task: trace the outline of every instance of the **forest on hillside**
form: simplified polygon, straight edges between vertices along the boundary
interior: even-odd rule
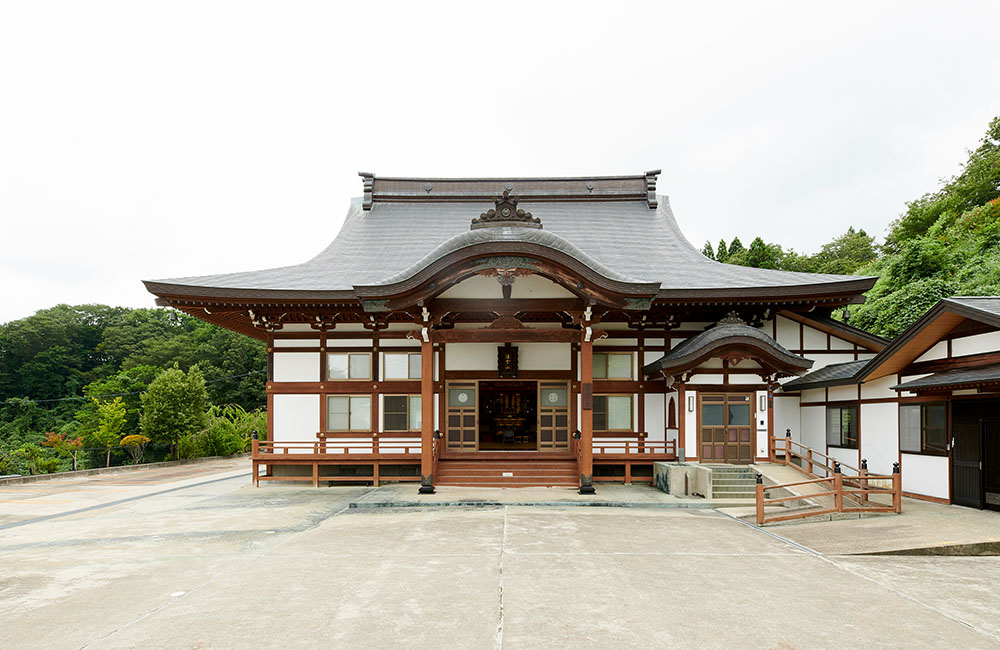
[[[939,189],[907,203],[905,212],[891,223],[884,242],[878,244],[872,235],[852,227],[811,255],[803,255],[757,237],[745,248],[737,236],[728,245],[723,239],[716,247],[707,241],[702,254],[719,261],[747,266],[809,272],[877,276],[879,280],[861,305],[851,305],[847,317],[852,325],[889,338],[897,336],[942,298],[959,295],[1000,295],[1000,116],[993,119],[976,149],[969,151],[967,160],[958,174],[944,181]]]
[[[241,452],[247,448],[252,433],[266,432],[264,379],[267,360],[263,343],[168,309],[131,309],[101,305],[59,305],[0,326],[0,474],[23,474]],[[703,254],[713,259],[738,265],[811,272],[879,276],[864,304],[851,306],[846,316],[851,324],[892,339],[943,297],[958,295],[1000,295],[1000,117],[995,119],[958,174],[942,182],[941,187],[906,204],[906,211],[891,223],[884,242],[853,226],[813,254],[801,254],[757,237],[745,248],[738,238],[704,246]]]

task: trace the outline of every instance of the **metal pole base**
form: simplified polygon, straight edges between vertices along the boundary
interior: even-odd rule
[[[418,490],[418,494],[435,494],[435,489],[433,485],[421,485]]]
[[[592,495],[597,493],[593,485],[582,485],[579,489],[579,494],[588,495]]]

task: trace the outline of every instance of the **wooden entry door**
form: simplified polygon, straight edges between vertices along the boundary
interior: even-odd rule
[[[753,462],[753,394],[736,393],[700,394],[700,444],[699,449],[701,462],[748,463]]]
[[[477,384],[473,382],[454,382],[447,385],[447,413],[446,448],[450,451],[475,451],[478,444],[478,398]]]
[[[538,450],[567,450],[569,446],[569,392],[567,383],[555,383],[539,382],[538,411],[539,415],[538,432]]]

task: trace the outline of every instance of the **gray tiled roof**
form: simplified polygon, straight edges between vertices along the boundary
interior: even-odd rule
[[[792,390],[800,390],[855,383],[854,378],[869,361],[868,359],[828,365],[782,384],[782,389],[787,391]]]
[[[734,342],[744,343],[748,338],[756,341],[789,364],[805,370],[812,365],[812,361],[788,351],[771,337],[760,330],[744,324],[724,323],[716,326],[683,341],[658,360],[643,367],[644,374],[649,375],[697,358],[701,352],[719,344]]]
[[[659,197],[659,207],[650,210],[645,201],[541,201],[521,200],[521,206],[540,218],[545,232],[555,234],[602,268],[634,281],[661,283],[660,291],[819,286],[853,282],[849,289],[861,293],[875,280],[858,277],[758,269],[719,263],[702,256],[681,233],[666,197]],[[470,220],[494,206],[490,201],[460,202],[376,202],[370,210],[362,210],[361,199],[354,199],[340,233],[326,249],[304,264],[262,270],[146,282],[153,293],[184,293],[210,295],[212,288],[284,291],[333,297],[356,286],[379,284],[406,271],[455,236],[469,232]]]
[[[1000,363],[979,367],[954,369],[932,374],[928,376],[893,386],[893,390],[902,391],[912,391],[924,388],[964,385],[969,385],[990,382],[1000,382]]]
[[[1000,317],[1000,297],[994,296],[958,296],[944,299],[943,302],[957,304],[982,312]]]

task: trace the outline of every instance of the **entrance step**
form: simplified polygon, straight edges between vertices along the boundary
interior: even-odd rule
[[[551,460],[495,460],[491,459],[475,460],[447,460],[443,459],[439,462],[434,482],[439,485],[497,487],[506,487],[577,486],[579,482],[576,460],[555,461]]]
[[[707,466],[712,470],[712,498],[735,499],[754,499],[756,495],[756,470],[746,466],[720,465]]]

